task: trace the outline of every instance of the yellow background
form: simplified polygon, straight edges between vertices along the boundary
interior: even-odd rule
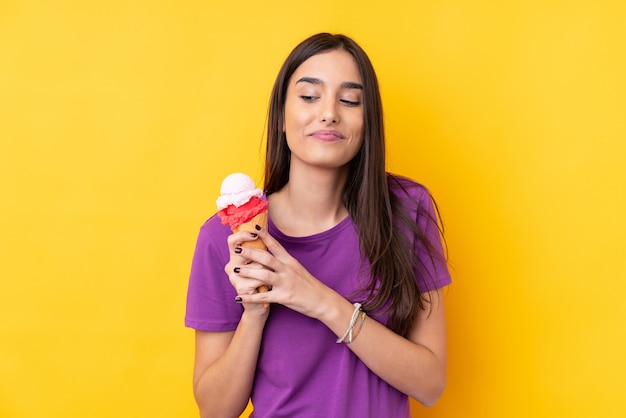
[[[198,227],[212,213],[221,178],[232,171],[245,171],[261,181],[262,138],[270,88],[281,62],[296,43],[317,31],[346,32],[369,52],[381,80],[389,143],[389,170],[413,177],[430,187],[440,205],[447,233],[454,283],[447,293],[450,350],[449,385],[440,402],[429,411],[414,404],[415,417],[621,417],[626,415],[626,267],[626,192],[626,5],[622,0],[388,1],[245,2],[209,1],[72,1],[2,0],[0,12],[0,417],[197,417],[191,386],[193,332],[183,327],[187,276]]]

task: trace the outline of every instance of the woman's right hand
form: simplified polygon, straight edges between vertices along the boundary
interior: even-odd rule
[[[267,284],[257,279],[251,278],[240,273],[239,269],[244,266],[248,269],[265,269],[264,266],[249,259],[241,255],[241,247],[243,243],[255,240],[257,237],[249,232],[242,231],[231,234],[228,238],[228,243],[230,258],[224,269],[232,285],[235,289],[238,295],[251,295],[257,293],[259,287]],[[256,303],[249,304],[243,303],[244,308],[248,314],[253,314],[256,316],[267,316],[269,313],[269,305]],[[256,248],[247,247],[245,252],[250,255],[250,251],[264,251]]]

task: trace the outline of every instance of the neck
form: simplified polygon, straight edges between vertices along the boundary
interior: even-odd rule
[[[288,183],[279,191],[267,197],[270,202],[269,211],[273,222],[280,230],[289,235],[296,236],[312,235],[329,229],[336,225],[348,215],[342,200],[342,192],[347,179],[347,167],[337,170],[332,170],[316,168],[311,168],[304,170],[291,169]]]

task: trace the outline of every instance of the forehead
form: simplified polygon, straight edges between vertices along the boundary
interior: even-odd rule
[[[298,67],[291,78],[290,84],[294,84],[302,77],[311,77],[319,79],[324,83],[329,84],[349,82],[362,83],[359,69],[356,61],[351,54],[343,50],[333,50],[317,54],[309,58]]]

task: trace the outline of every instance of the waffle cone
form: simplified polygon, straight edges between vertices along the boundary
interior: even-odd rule
[[[234,232],[247,231],[257,233],[255,226],[258,225],[263,229],[267,229],[268,223],[268,215],[267,211],[258,214],[249,221],[231,229]],[[255,248],[263,250],[268,250],[262,240],[258,239],[252,241],[247,241],[242,243],[242,247]]]
[[[263,229],[267,229],[268,223],[268,212],[264,211],[254,217],[249,221],[231,229],[234,232],[247,231],[257,233],[255,226],[258,225]],[[243,242],[240,246],[250,248],[255,248],[263,250],[267,250],[267,248],[263,242],[263,241],[257,238],[256,240]],[[260,292],[266,292],[269,290],[268,286],[263,285],[257,289]],[[268,303],[263,305],[267,307]]]

